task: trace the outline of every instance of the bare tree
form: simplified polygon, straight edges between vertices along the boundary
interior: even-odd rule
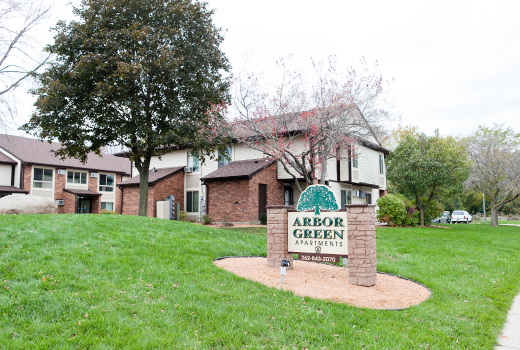
[[[358,71],[349,66],[345,71],[336,70],[336,59],[330,56],[327,64],[313,62],[316,79],[310,84],[306,84],[303,71],[289,69],[283,59],[277,62],[280,70],[279,79],[271,84],[264,83],[262,76],[249,72],[242,72],[237,76],[233,89],[233,103],[227,110],[229,123],[220,130],[244,146],[262,152],[267,158],[278,161],[293,178],[297,187],[301,191],[297,178],[303,178],[309,185],[318,181],[325,184],[327,169],[327,160],[332,159],[350,159],[352,153],[346,150],[355,143],[379,143],[372,128],[389,118],[389,107],[385,82],[380,75],[369,71],[366,62],[362,60],[363,69]]]
[[[463,140],[464,143],[473,163],[470,170],[470,175],[466,183],[466,188],[471,188],[488,195],[491,200],[491,226],[498,226],[498,214],[505,204],[514,200],[520,196],[520,134],[514,132],[512,128],[505,128],[503,124],[499,125],[495,124],[493,128],[488,128],[480,126],[478,131],[473,135]]]
[[[0,0],[0,127],[5,128],[9,119],[13,120],[16,110],[16,103],[13,91],[25,80],[36,75],[39,71],[48,61],[51,56],[40,53],[41,46],[32,35],[49,13],[50,7],[43,2],[18,0]]]

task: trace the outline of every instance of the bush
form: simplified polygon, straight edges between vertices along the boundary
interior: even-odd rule
[[[267,214],[265,213],[261,213],[260,216],[260,224],[263,225],[267,225]]]
[[[428,206],[424,214],[424,221],[425,225],[431,224],[432,220],[442,216],[444,210],[443,205],[437,202],[433,201],[431,201],[428,205]],[[422,203],[426,205],[427,199],[427,198],[422,198]]]
[[[390,224],[399,225],[403,225],[407,218],[407,213],[406,209],[405,204],[402,199],[398,196],[391,194],[386,195],[377,199],[376,203],[379,208],[377,214],[377,218],[379,222],[384,222]]]
[[[187,217],[187,213],[185,211],[181,211],[179,215],[179,220],[183,222],[185,222]]]
[[[106,209],[102,209],[100,212],[100,214],[116,214],[115,211],[110,211]]]
[[[234,226],[230,221],[231,221],[231,218],[226,214],[223,219],[223,226],[229,227]]]
[[[201,219],[204,225],[209,225],[213,223],[213,221],[211,217],[207,214],[206,214],[202,216]]]
[[[405,226],[417,226],[420,220],[419,219],[420,214],[415,205],[415,201],[407,199],[407,198],[402,195],[400,195],[400,197],[405,205],[407,216],[402,225]]]

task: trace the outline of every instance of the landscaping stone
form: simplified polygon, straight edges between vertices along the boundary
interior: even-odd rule
[[[30,195],[11,195],[0,198],[0,214],[56,214],[58,209],[57,205],[53,199]]]

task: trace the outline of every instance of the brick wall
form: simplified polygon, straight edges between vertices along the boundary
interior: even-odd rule
[[[229,221],[234,222],[246,222],[258,220],[258,203],[255,208],[250,198],[250,180],[246,180],[213,181],[208,183],[208,202],[207,213],[215,222],[222,222],[227,215]]]
[[[162,201],[170,195],[175,195],[175,204],[180,203],[182,209],[184,206],[184,173],[181,171],[163,180],[158,182],[153,186],[149,186],[148,193],[148,200],[147,217],[156,217],[156,201]],[[122,214],[127,215],[138,215],[139,207],[139,187],[122,187],[123,203]]]
[[[30,194],[31,188],[32,170],[32,166],[30,165],[26,165],[23,169],[23,189],[29,191],[29,195]]]
[[[64,190],[66,182],[67,175],[57,175],[57,168],[53,168],[55,182],[54,183],[54,196],[55,200],[61,199],[65,199]],[[70,201],[69,196],[67,196],[68,202],[66,199],[64,206],[58,206],[57,214],[70,213],[75,213],[75,200],[73,199],[71,204]],[[76,196],[72,195],[73,198]]]
[[[153,217],[156,217],[156,201],[162,201],[166,199],[169,195],[173,195],[175,202],[175,206],[179,203],[182,211],[184,207],[184,171],[179,171],[171,176],[155,184],[154,188],[153,197]]]
[[[208,182],[208,192],[209,204],[207,210],[210,217],[217,222],[222,222],[227,214],[231,222],[259,222],[259,184],[267,184],[267,205],[284,205],[284,188],[283,181],[277,180],[276,167],[274,163],[264,170],[256,174],[250,179],[238,180],[216,181]]]
[[[58,206],[58,213],[76,213],[76,197],[74,194],[67,192],[63,192],[63,197],[61,198],[56,198],[59,199],[64,199],[64,203],[66,203],[62,206]]]
[[[119,187],[115,186],[115,202],[114,211],[119,214],[121,214],[121,198],[122,192]],[[116,174],[116,179],[115,184],[120,184],[118,183],[122,182],[122,174]]]
[[[133,215],[137,216],[139,211],[139,187],[122,187],[123,202],[123,206],[122,215]],[[148,191],[148,201],[147,216],[152,218],[155,211],[152,207],[154,194],[154,186],[149,186]]]

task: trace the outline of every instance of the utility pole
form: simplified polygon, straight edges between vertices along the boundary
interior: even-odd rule
[[[483,221],[484,223],[487,222],[486,216],[485,201],[485,192],[483,192],[483,210],[484,214]]]

